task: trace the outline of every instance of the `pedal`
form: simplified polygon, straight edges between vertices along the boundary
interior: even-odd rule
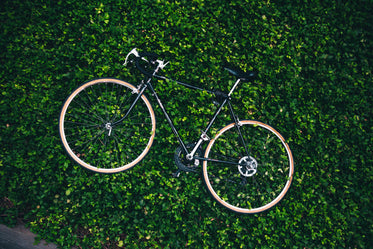
[[[180,176],[181,172],[181,170],[177,170],[176,172],[172,173],[172,177],[177,178]]]

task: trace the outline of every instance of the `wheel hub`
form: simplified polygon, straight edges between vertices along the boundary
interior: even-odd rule
[[[108,136],[110,136],[112,131],[112,127],[113,128],[111,124],[112,123],[107,123],[105,126],[105,127],[108,131]]]
[[[245,156],[239,160],[238,171],[239,169],[240,174],[246,177],[249,177],[254,175],[257,171],[257,162],[254,157],[249,156]]]

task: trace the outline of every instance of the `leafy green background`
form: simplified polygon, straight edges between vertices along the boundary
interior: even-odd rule
[[[343,1],[256,1],[182,0],[178,1],[152,0],[107,0],[97,1],[75,0],[54,1],[4,0],[0,5],[0,81],[1,87],[0,110],[1,117],[0,136],[0,222],[11,226],[21,219],[42,238],[55,243],[64,248],[140,248],[217,248],[266,248],[368,248],[373,246],[372,99],[372,22],[373,3],[369,0]],[[140,76],[122,65],[125,56],[133,47],[160,54],[172,63],[163,70],[165,75],[211,89],[228,90],[234,79],[221,69],[221,62],[228,61],[246,70],[256,69],[261,73],[255,83],[241,85],[234,98],[242,119],[258,119],[273,126],[286,137],[295,157],[295,175],[293,184],[283,201],[270,211],[255,215],[244,216],[232,213],[216,204],[206,191],[200,174],[184,174],[176,180],[169,175],[175,170],[173,154],[177,144],[159,111],[156,141],[151,153],[134,170],[112,175],[99,175],[81,168],[70,161],[60,143],[58,132],[58,115],[63,102],[72,90],[87,80],[100,77],[117,77],[136,84]],[[170,82],[158,82],[156,86],[185,139],[199,134],[213,111],[212,96],[192,92]]]

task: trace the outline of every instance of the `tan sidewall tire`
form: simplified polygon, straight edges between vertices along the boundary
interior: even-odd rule
[[[141,98],[145,103],[148,109],[151,116],[152,124],[152,133],[150,137],[149,141],[144,151],[132,162],[117,168],[108,169],[104,168],[98,168],[86,163],[74,154],[66,140],[65,136],[64,127],[64,120],[66,111],[71,102],[75,97],[79,93],[86,88],[95,84],[103,83],[108,82],[112,82],[128,87],[129,89],[136,90],[136,87],[129,83],[125,82],[121,80],[108,78],[103,78],[90,81],[77,88],[67,99],[64,104],[62,108],[59,120],[59,129],[61,140],[65,149],[71,158],[81,166],[93,171],[100,173],[115,173],[130,169],[142,160],[148,152],[153,142],[155,134],[156,122],[155,115],[152,107],[146,96],[142,95]]]
[[[245,120],[241,121],[242,125],[257,125],[262,127],[272,132],[279,138],[286,149],[290,165],[289,178],[285,186],[280,194],[272,201],[266,205],[259,208],[249,209],[240,208],[232,205],[226,202],[219,197],[214,190],[211,185],[209,181],[207,166],[208,162],[206,161],[203,162],[203,176],[207,187],[209,191],[216,201],[225,207],[235,212],[241,213],[245,213],[250,214],[262,212],[271,208],[275,205],[284,197],[290,186],[292,181],[294,170],[294,163],[292,154],[290,149],[288,145],[280,133],[270,126],[261,122],[252,120]],[[225,132],[230,129],[234,128],[235,124],[231,123],[220,130],[218,132],[214,138],[210,141],[206,148],[204,158],[208,158],[209,153],[216,140]]]

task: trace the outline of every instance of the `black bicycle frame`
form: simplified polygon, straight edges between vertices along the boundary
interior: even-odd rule
[[[244,146],[247,154],[247,148],[242,135],[239,128],[239,121],[234,113],[233,109],[229,100],[229,96],[227,94],[218,108],[213,115],[212,119],[208,123],[205,129],[203,130],[199,140],[196,143],[194,147],[190,153],[185,144],[177,130],[167,111],[155,90],[154,89],[150,81],[148,81],[149,88],[156,99],[168,122],[179,143],[187,157],[187,159],[191,160],[194,158],[202,160],[213,161],[223,162],[228,163],[232,163],[229,162],[201,157],[194,157],[194,155],[200,145],[205,141],[209,140],[207,134],[210,129],[223,108],[228,102],[228,106],[232,120],[235,123],[239,133],[239,135]],[[174,81],[177,83],[189,88],[196,90],[200,90],[207,91],[201,88],[190,85],[179,81]],[[211,91],[207,92],[215,93]],[[231,164],[237,164],[237,162]]]
[[[125,115],[119,120],[112,124],[112,126],[115,126],[122,122],[129,114],[146,89],[149,88],[152,94],[157,101],[166,119],[178,141],[182,149],[187,156],[187,160],[197,159],[207,161],[211,161],[239,165],[239,162],[232,162],[213,159],[202,157],[195,157],[194,155],[200,145],[205,141],[209,140],[207,133],[210,129],[223,108],[227,103],[229,109],[232,120],[235,124],[243,145],[248,156],[247,147],[240,130],[240,125],[239,121],[234,112],[229,99],[229,95],[224,96],[223,100],[204,130],[203,130],[199,140],[197,142],[191,152],[189,152],[186,146],[174,124],[162,102],[151,83],[152,77],[146,77],[143,82],[140,86],[139,90],[137,91],[138,95],[130,107]],[[189,88],[196,90],[201,90],[206,91],[210,93],[215,93],[210,91],[181,82],[175,81],[177,83]],[[153,76],[158,78],[165,79],[165,77],[154,75]]]

